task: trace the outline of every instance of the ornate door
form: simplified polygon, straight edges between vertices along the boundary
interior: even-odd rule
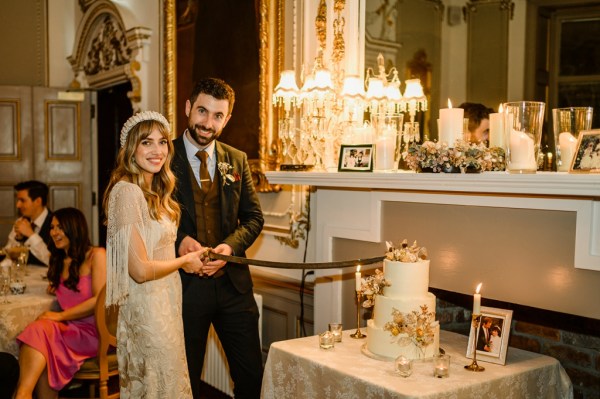
[[[63,99],[64,92],[53,88],[0,86],[0,167],[0,244],[3,244],[17,215],[15,205],[13,185],[21,181],[33,179],[45,182],[50,188],[48,203],[51,210],[69,206],[79,208],[85,215],[92,231],[93,174],[91,94],[87,92],[79,92],[74,96],[69,94],[67,99]]]

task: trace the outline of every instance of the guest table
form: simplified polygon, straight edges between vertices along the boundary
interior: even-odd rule
[[[0,303],[0,351],[7,352],[17,356],[19,351],[18,345],[15,339],[18,334],[23,331],[26,326],[33,321],[43,312],[52,309],[55,302],[55,296],[46,293],[46,289],[48,282],[44,278],[48,269],[44,267],[28,266],[28,274],[25,279],[27,287],[25,293],[21,295],[8,295],[7,299],[11,302],[7,304]]]
[[[343,331],[343,341],[335,345],[335,349],[325,350],[319,348],[318,336],[314,336],[273,343],[270,348],[265,368],[261,395],[262,399],[279,398],[472,398],[478,397],[545,398],[573,398],[572,385],[568,376],[558,361],[554,358],[509,347],[505,366],[480,362],[486,369],[482,372],[471,372],[463,368],[473,361],[465,357],[467,342],[467,336],[441,330],[440,345],[451,357],[450,374],[448,378],[433,378],[433,363],[431,359],[413,361],[413,374],[405,379],[395,374],[393,361],[376,360],[363,354],[361,348],[365,343],[365,339],[354,339],[349,336],[353,331]]]

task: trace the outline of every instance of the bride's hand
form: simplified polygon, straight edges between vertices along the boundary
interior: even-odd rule
[[[199,251],[191,252],[185,255],[184,254],[185,261],[182,268],[185,272],[195,274],[201,274],[203,265],[202,260],[203,255],[206,250],[201,250]]]

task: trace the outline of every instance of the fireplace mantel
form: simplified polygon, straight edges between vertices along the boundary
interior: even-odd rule
[[[400,172],[392,173],[329,172],[267,172],[266,175],[270,183],[281,184],[310,185],[320,187],[333,187],[353,189],[411,190],[424,191],[435,191],[452,193],[461,192],[485,194],[504,194],[539,195],[553,197],[585,197],[600,200],[600,174],[574,174],[550,172],[539,172],[535,174],[508,174],[504,172],[487,172],[479,174],[455,174]]]

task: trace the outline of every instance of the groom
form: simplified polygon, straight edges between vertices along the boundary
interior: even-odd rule
[[[179,256],[204,248],[212,248],[214,252],[226,255],[245,256],[245,251],[260,234],[264,221],[258,198],[255,191],[246,154],[217,140],[230,118],[235,99],[234,91],[226,82],[215,78],[207,78],[198,82],[186,104],[188,127],[182,136],[173,141],[175,153],[171,166],[177,177],[176,197],[181,207],[181,218],[177,235],[176,248]],[[183,318],[187,360],[194,399],[200,397],[200,382],[209,327],[212,323],[223,346],[229,365],[236,398],[259,398],[263,371],[258,328],[258,310],[253,294],[251,276],[247,265],[206,260],[200,277],[180,271],[183,291]]]

